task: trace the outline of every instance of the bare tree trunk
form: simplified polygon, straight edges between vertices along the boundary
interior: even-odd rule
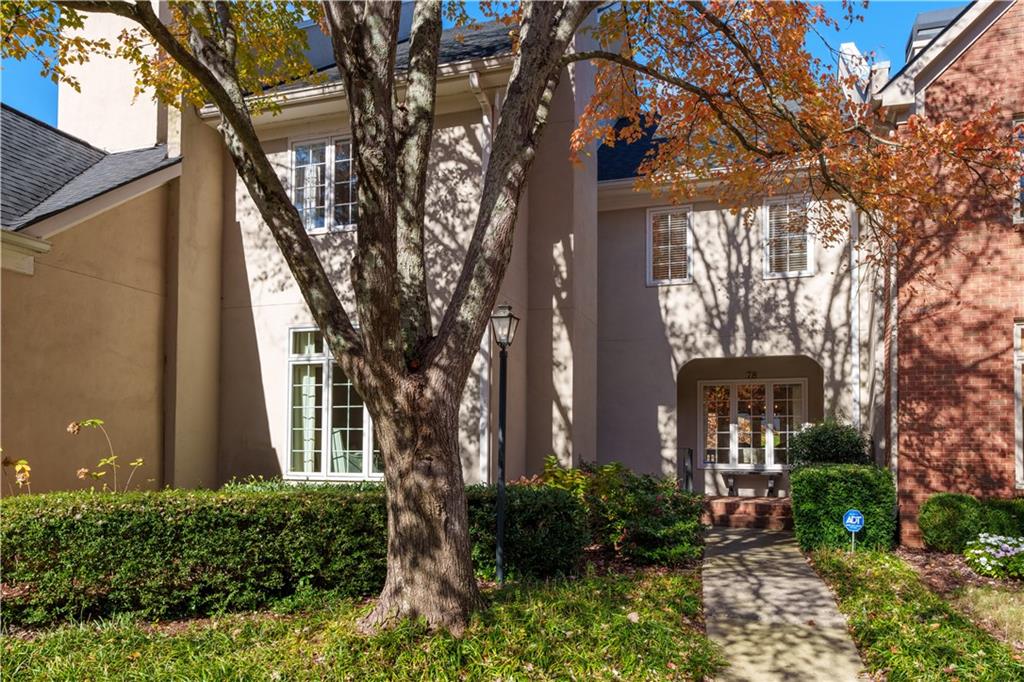
[[[439,398],[447,392],[441,386],[428,386],[419,391],[425,381],[406,382],[405,408],[375,421],[375,430],[384,455],[388,513],[387,575],[385,584],[375,608],[361,623],[364,630],[373,631],[407,618],[423,618],[431,628],[448,630],[459,636],[465,628],[471,612],[479,608],[482,602],[476,583],[471,557],[467,508],[458,443],[458,396]]]

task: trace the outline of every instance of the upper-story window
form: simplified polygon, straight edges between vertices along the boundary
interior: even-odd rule
[[[289,432],[287,474],[289,478],[355,480],[380,479],[383,472],[383,463],[380,452],[375,443],[371,417],[362,399],[342,370],[333,360],[320,332],[315,329],[294,329],[290,331],[289,374]]]
[[[1024,115],[1014,117],[1013,124],[1013,139],[1020,149],[1020,158],[1022,170],[1015,193],[1013,212],[1013,222],[1017,224],[1024,223]]]
[[[302,218],[304,226],[308,232],[319,232],[335,229],[353,229],[357,222],[356,176],[351,151],[351,141],[345,138],[327,138],[296,143],[292,147],[292,199]]]
[[[765,276],[772,277],[802,276],[813,274],[812,234],[809,228],[807,200],[801,197],[782,197],[767,201],[763,210],[765,233]]]
[[[692,242],[691,211],[690,207],[668,207],[648,210],[646,230],[647,236],[646,280],[648,285],[682,284],[692,282]]]

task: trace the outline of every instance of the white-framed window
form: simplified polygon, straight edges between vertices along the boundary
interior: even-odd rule
[[[1014,349],[1014,402],[1015,424],[1015,456],[1016,488],[1024,488],[1024,319],[1018,319],[1014,325],[1013,337]]]
[[[300,214],[307,232],[316,233],[339,229],[354,229],[358,218],[357,187],[354,163],[351,152],[351,140],[342,136],[292,142],[291,148],[291,180],[292,200]]]
[[[740,469],[780,469],[789,465],[789,440],[806,424],[807,406],[807,383],[805,379],[772,379],[768,380],[746,379],[742,380],[703,381],[698,383],[699,398],[698,439],[700,460],[705,468]]]
[[[1013,216],[1013,222],[1016,224],[1024,224],[1024,115],[1014,116],[1012,132],[1013,140],[1020,149],[1020,157],[1021,173],[1018,179],[1018,183],[1014,197]]]
[[[363,401],[341,369],[333,360],[317,328],[303,327],[289,330],[288,398],[288,447],[285,478],[340,480],[376,480],[383,476],[383,462],[380,452],[376,447],[371,418]]]
[[[814,271],[813,236],[809,226],[807,198],[798,196],[790,196],[767,199],[762,209],[764,232],[764,270],[766,278],[777,278],[813,275]]]
[[[646,217],[646,282],[648,286],[692,283],[692,249],[693,245],[692,222],[692,209],[688,206],[649,208]]]

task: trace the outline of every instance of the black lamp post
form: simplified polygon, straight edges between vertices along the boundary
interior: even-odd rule
[[[504,535],[506,504],[505,467],[506,398],[507,388],[507,351],[513,340],[520,319],[513,314],[510,305],[505,304],[497,307],[491,318],[492,331],[495,342],[500,347],[499,382],[498,450],[498,459],[496,553],[496,574],[499,585],[504,585]]]

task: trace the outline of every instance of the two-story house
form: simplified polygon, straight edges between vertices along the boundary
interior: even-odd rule
[[[747,223],[717,203],[712,191],[683,207],[635,190],[632,183],[645,143],[603,148],[577,166],[569,162],[569,137],[593,89],[591,65],[580,63],[560,87],[522,202],[514,251],[501,296],[523,320],[510,353],[508,475],[536,474],[549,453],[565,463],[621,461],[636,470],[690,479],[695,489],[713,495],[787,493],[788,439],[805,424],[833,415],[869,432],[879,463],[891,462],[904,490],[940,455],[930,452],[915,459],[908,386],[907,275],[867,267],[856,249],[858,218],[850,211],[850,240],[825,247],[809,228],[792,230],[793,217],[814,211],[801,196],[749,197],[756,219]],[[98,160],[152,145],[174,170],[126,192],[144,174],[73,205],[47,226],[8,222],[7,196],[25,191],[4,173],[3,442],[5,456],[31,460],[37,489],[79,487],[74,470],[92,465],[103,441],[65,434],[66,423],[84,417],[106,418],[118,452],[147,459],[146,477],[152,485],[211,486],[251,473],[297,480],[364,480],[379,477],[371,419],[360,398],[326,352],[283,259],[220,146],[214,110],[177,112],[133,96],[127,65],[96,60],[81,71],[82,93],[60,90],[59,132],[47,129],[47,145],[85,145]],[[471,229],[492,131],[512,63],[508,28],[490,24],[458,40],[451,30],[444,35],[428,206],[430,283],[436,321],[454,284]],[[265,148],[285,180],[343,300],[349,297],[348,267],[357,214],[342,87],[332,75],[329,46],[314,38],[310,60],[328,75],[326,82],[283,90],[281,113],[256,121]],[[459,437],[467,482],[494,480],[497,395],[495,350],[485,337],[462,402]],[[4,165],[10,164],[6,136],[13,125],[46,127],[4,109]],[[122,25],[116,17],[91,17],[94,29],[115,38]],[[1009,317],[1024,315],[1020,290],[1005,299]],[[1001,445],[993,456],[1012,479],[1012,453]],[[938,60],[929,44],[904,71]],[[1006,396],[1000,423],[1014,421],[1012,389]],[[1020,17],[1020,3],[1009,3],[997,23]],[[902,72],[887,87],[904,88]],[[1012,481],[990,490],[1005,495]]]

